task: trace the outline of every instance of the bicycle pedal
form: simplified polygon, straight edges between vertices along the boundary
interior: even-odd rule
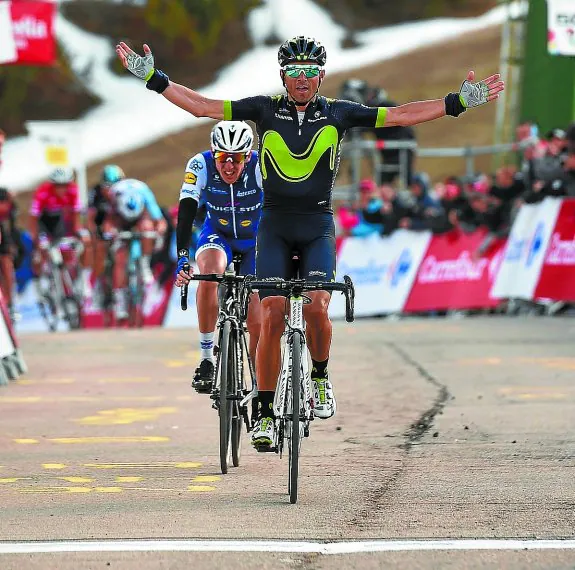
[[[254,445],[254,447],[258,453],[273,453],[277,452],[277,447],[272,446],[263,444],[261,445]]]

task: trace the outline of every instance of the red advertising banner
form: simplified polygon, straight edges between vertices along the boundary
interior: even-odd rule
[[[10,2],[10,11],[12,22],[13,39],[16,46],[17,59],[5,62],[16,65],[49,65],[54,63],[56,58],[56,51],[54,25],[56,10],[56,4],[51,2],[19,0]]]
[[[436,310],[452,310],[495,307],[500,301],[490,297],[489,293],[501,262],[505,240],[498,240],[491,246],[487,255],[475,259],[475,253],[487,234],[486,230],[482,229],[470,234],[455,230],[446,234],[433,236],[427,251],[421,263],[411,291],[404,309],[405,312],[414,312]]]
[[[560,301],[575,301],[575,199],[563,199],[554,230],[551,235],[538,283],[534,293],[535,298],[547,298]]]

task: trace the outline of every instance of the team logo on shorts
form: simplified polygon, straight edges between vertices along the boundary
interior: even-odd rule
[[[186,172],[185,177],[185,183],[191,184],[195,184],[197,181],[197,175],[191,172]]]
[[[219,220],[218,220],[221,225],[226,226],[229,224],[229,221],[225,219],[220,218]]]
[[[252,223],[252,221],[250,220],[242,220],[240,223],[241,226],[244,227],[249,227]]]

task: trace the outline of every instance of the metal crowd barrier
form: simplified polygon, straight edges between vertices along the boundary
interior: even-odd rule
[[[352,199],[357,191],[361,177],[361,161],[366,156],[372,160],[374,174],[377,178],[381,172],[397,172],[401,189],[407,188],[408,170],[408,151],[414,151],[417,157],[428,158],[464,158],[466,166],[466,175],[472,177],[475,173],[475,157],[482,155],[516,152],[522,151],[533,144],[533,140],[527,140],[520,143],[511,143],[483,146],[420,148],[416,142],[411,140],[399,141],[387,141],[367,139],[353,137],[348,141],[343,141],[341,149],[341,159],[349,161],[351,184],[335,184],[333,191],[334,199]],[[399,166],[383,164],[379,151],[383,149],[400,150],[400,157]]]

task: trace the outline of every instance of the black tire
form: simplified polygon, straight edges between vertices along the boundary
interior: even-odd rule
[[[239,467],[241,457],[242,435],[243,419],[239,404],[239,400],[235,399],[233,403],[232,428],[231,434],[232,450],[232,463],[234,467]],[[234,330],[233,357],[233,363],[232,367],[234,371],[233,386],[233,394],[237,397],[242,397],[241,383],[243,352],[239,335],[237,330]]]
[[[300,438],[300,411],[301,359],[302,340],[299,332],[295,331],[293,335],[292,354],[292,367],[291,390],[292,397],[291,426],[291,431],[289,443],[289,470],[288,489],[290,497],[290,503],[293,504],[297,503],[298,493],[299,460]]]
[[[228,399],[228,395],[233,392],[233,352],[234,348],[232,338],[231,325],[229,321],[225,321],[221,338],[220,355],[220,379],[219,402],[219,425],[220,447],[220,464],[222,473],[227,475],[230,455],[233,407],[233,401]]]
[[[72,296],[68,296],[63,299],[63,308],[65,317],[71,331],[72,330],[78,330],[81,326],[80,304],[76,298]]]

